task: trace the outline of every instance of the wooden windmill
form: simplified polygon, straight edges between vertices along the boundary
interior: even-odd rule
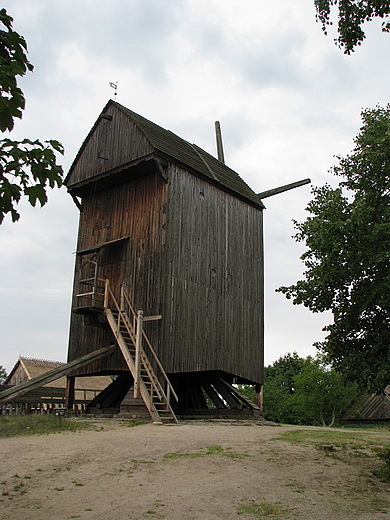
[[[221,143],[219,139],[219,159],[113,101],[109,101],[83,143],[64,183],[80,211],[68,358],[72,370],[68,374],[68,406],[71,408],[75,377],[103,374],[118,375],[112,384],[90,404],[89,411],[137,411],[142,404],[155,421],[176,420],[176,416],[259,414],[259,408],[239,394],[234,383],[255,384],[259,403],[263,381],[264,331],[263,246],[263,207],[262,198],[307,182],[303,181],[257,195],[234,171],[224,164]],[[77,364],[79,359],[86,360],[81,366]]]

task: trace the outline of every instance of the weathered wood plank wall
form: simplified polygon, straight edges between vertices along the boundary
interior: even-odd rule
[[[84,210],[81,215],[78,251],[127,236],[130,240],[100,251],[100,276],[108,277],[117,295],[121,283],[125,280],[137,308],[142,308],[146,314],[163,314],[163,321],[148,324],[150,335],[167,372],[186,372],[206,370],[222,370],[258,382],[262,382],[263,340],[263,316],[262,211],[174,165],[169,165],[168,184],[156,173],[94,194],[84,200]],[[72,314],[69,361],[112,342],[110,331],[87,324],[82,316]],[[88,373],[113,369],[126,369],[119,353],[114,359],[100,361],[89,367]],[[79,273],[76,265],[75,290],[78,290]]]
[[[130,238],[115,246],[104,248],[99,252],[100,277],[108,277],[116,295],[123,280],[126,284],[136,307],[144,310],[145,314],[163,314],[163,321],[147,323],[148,331],[167,373],[212,370],[222,370],[256,382],[263,382],[263,259],[262,211],[170,162],[167,172],[168,184],[157,172],[93,193],[83,200],[84,209],[80,217],[78,250],[83,250],[124,237]],[[83,316],[72,314],[69,350],[69,361],[113,342],[110,331],[86,323]],[[113,358],[97,361],[81,373],[107,372],[127,369],[119,352]],[[75,291],[79,291],[80,259],[76,262]]]
[[[111,106],[107,110],[104,117],[100,117],[88,136],[80,150],[72,172],[72,185],[110,170],[121,164],[125,164],[139,158],[152,152],[153,149],[151,145],[136,125],[131,121],[127,115]],[[122,130],[126,127],[126,133]]]
[[[162,314],[167,318],[164,323],[162,359],[169,372],[186,372],[204,370],[222,370],[258,382],[263,381],[263,258],[262,211],[251,205],[172,164],[169,179],[166,268],[167,275]]]
[[[158,298],[161,281],[161,262],[159,258],[164,250],[165,244],[166,209],[166,183],[157,172],[98,192],[85,198],[83,202],[84,209],[80,216],[78,247],[79,252],[124,237],[130,237],[117,245],[101,249],[97,254],[99,266],[99,277],[108,278],[115,295],[119,298],[121,283],[125,282],[136,307],[157,314],[162,305]],[[112,333],[108,330],[88,324],[82,315],[72,314],[71,321],[68,360],[77,358],[102,346],[106,346],[112,342]],[[113,370],[125,370],[126,366],[122,359],[120,352],[112,358],[91,364],[88,368],[88,373]],[[76,258],[74,286],[73,308],[77,306],[75,295],[80,290],[80,267],[85,258],[92,255]]]

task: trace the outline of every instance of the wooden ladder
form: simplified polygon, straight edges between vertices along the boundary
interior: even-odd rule
[[[144,317],[141,310],[136,314],[122,288],[121,301],[120,306],[111,291],[107,279],[104,312],[107,320],[134,380],[134,398],[141,396],[154,422],[178,422],[170,403],[171,396],[178,401],[177,396],[143,328],[143,322],[161,318],[161,316]],[[144,343],[147,349],[143,348]]]

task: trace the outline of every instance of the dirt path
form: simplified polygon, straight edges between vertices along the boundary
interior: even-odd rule
[[[182,423],[173,426],[147,424],[130,428],[117,421],[97,423],[99,430],[41,436],[0,439],[0,452],[2,456],[0,510],[0,520],[46,520],[79,518],[85,520],[117,520],[157,518],[170,520],[260,518],[258,506],[269,507],[266,518],[323,520],[336,519],[382,520],[390,518],[390,486],[371,477],[371,458],[352,463],[335,456],[330,456],[317,448],[290,444],[276,439],[281,433],[298,427],[276,427],[247,423]]]

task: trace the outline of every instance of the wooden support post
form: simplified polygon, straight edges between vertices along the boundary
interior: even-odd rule
[[[255,385],[256,399],[256,404],[260,409],[261,412],[263,412],[263,385],[257,384]]]
[[[137,316],[136,344],[135,370],[134,391],[134,398],[137,399],[138,397],[140,378],[140,359],[142,346],[143,324],[143,311],[139,309]]]
[[[124,283],[121,284],[120,293],[120,310],[123,312],[125,309],[124,305],[125,301],[124,294]]]
[[[65,397],[65,406],[68,410],[72,410],[74,405],[75,389],[75,377],[73,376],[67,376],[66,392]]]
[[[98,266],[97,262],[93,262],[95,266],[94,279],[93,283],[92,300],[92,306],[95,307],[96,305],[97,288],[98,282]]]
[[[223,150],[222,135],[220,123],[221,122],[217,121],[215,123],[216,138],[217,146],[217,152],[218,160],[224,164],[225,164],[224,154]]]
[[[109,298],[109,281],[107,278],[105,281],[105,286],[104,303],[104,308],[106,309],[108,308]]]

